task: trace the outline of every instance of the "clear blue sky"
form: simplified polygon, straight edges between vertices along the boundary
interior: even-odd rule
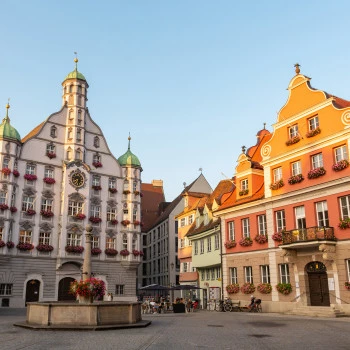
[[[276,114],[286,101],[288,84],[294,73],[294,63],[301,63],[301,73],[312,78],[312,86],[350,100],[350,44],[349,19],[350,1],[307,1],[157,0],[112,1],[0,0],[1,15],[0,96],[0,116],[4,117],[7,98],[11,98],[10,119],[22,137],[48,116],[61,108],[61,81],[74,67],[74,50],[79,54],[79,69],[86,77],[90,86],[88,106],[92,116],[102,129],[112,152],[118,157],[126,151],[129,130],[132,137],[132,150],[139,158],[143,167],[143,183],[159,178],[164,181],[166,200],[171,201],[181,192],[184,181],[188,184],[198,176],[200,167],[213,189],[223,177],[222,173],[233,176],[242,144],[248,147],[256,143],[256,134],[266,121],[268,130],[276,120]]]

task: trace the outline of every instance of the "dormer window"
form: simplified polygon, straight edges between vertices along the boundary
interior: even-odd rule
[[[188,197],[186,197],[188,196],[184,197],[184,206],[187,207],[188,205]]]
[[[95,136],[94,139],[94,146],[95,148],[99,148],[100,146],[100,140],[98,136]]]
[[[243,179],[242,181],[241,179],[240,186],[241,191],[245,191],[248,190],[248,179]]]
[[[50,130],[50,135],[52,138],[56,138],[57,136],[57,130],[56,126],[52,126]]]

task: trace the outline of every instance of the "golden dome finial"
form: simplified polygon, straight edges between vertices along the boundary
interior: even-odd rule
[[[130,142],[131,138],[130,133],[129,131],[128,144],[128,148],[130,151]]]
[[[77,52],[74,52],[74,53],[76,56],[74,59],[75,65],[76,65],[75,69],[77,70],[77,65],[78,61],[79,61],[77,57]]]
[[[8,103],[6,105],[6,118],[8,118],[8,111],[10,107],[9,100],[10,102],[10,98],[8,98]]]
[[[300,64],[297,63],[294,65],[296,74],[299,74],[300,72],[300,67],[299,69],[300,65]]]

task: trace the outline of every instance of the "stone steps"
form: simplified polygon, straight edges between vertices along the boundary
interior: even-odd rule
[[[336,318],[337,317],[346,317],[345,313],[340,311],[339,309],[331,307],[313,306],[298,306],[293,310],[286,313],[286,314],[293,315],[298,315],[314,317]]]

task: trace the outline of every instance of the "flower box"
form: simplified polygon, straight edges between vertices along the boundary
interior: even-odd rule
[[[114,219],[110,220],[109,222],[114,225],[118,224],[118,220]]]
[[[108,189],[110,193],[116,193],[117,191],[117,189],[115,188],[110,188]]]
[[[54,216],[54,213],[53,212],[49,210],[45,211],[46,210],[41,210],[40,213],[43,217],[50,217]]]
[[[4,204],[0,204],[0,210],[2,210],[3,211],[8,209],[9,208],[8,205]]]
[[[234,294],[239,292],[240,291],[240,287],[238,283],[237,285],[236,283],[234,284],[230,284],[226,286],[226,291],[230,294]]]
[[[332,169],[335,171],[340,171],[348,167],[349,165],[349,161],[344,159],[345,160],[342,160],[334,164],[333,163]]]
[[[241,292],[245,294],[250,294],[254,293],[255,289],[255,287],[253,283],[251,283],[247,282],[243,284],[241,288]]]
[[[242,196],[246,195],[250,192],[249,191],[248,189],[244,190],[239,191],[239,195]]]
[[[102,190],[102,187],[99,185],[93,185],[92,188],[94,190]]]
[[[48,177],[44,177],[43,180],[46,184],[55,184],[56,180],[53,178]]]
[[[96,256],[97,255],[98,255],[102,253],[102,250],[100,248],[96,247],[91,249],[91,254]]]
[[[140,254],[140,252],[139,251],[134,249],[132,252],[133,255],[135,256],[139,256]]]
[[[278,283],[276,286],[276,290],[280,293],[286,295],[290,294],[292,291],[292,287],[290,283]]]
[[[240,245],[243,246],[248,247],[246,246],[251,246],[253,243],[252,239],[249,237],[243,237],[239,242]]]
[[[29,181],[33,181],[37,180],[37,176],[34,174],[24,174],[24,178]]]
[[[134,191],[134,195],[139,195],[141,193],[138,191]]]
[[[79,220],[84,220],[86,217],[86,215],[82,213],[79,213],[75,215],[75,218]]]
[[[15,242],[9,241],[6,243],[7,248],[10,249],[14,248],[15,244],[13,243]]]
[[[130,224],[130,221],[128,220],[125,220],[121,221],[121,224],[124,226],[126,226]]]
[[[142,258],[144,255],[143,251],[139,251],[139,254]]]
[[[228,249],[236,247],[237,243],[233,240],[228,240],[230,241],[226,241],[224,244],[227,249]]]
[[[2,171],[3,174],[8,176],[9,175],[11,174],[11,170],[8,168],[3,168]]]
[[[105,254],[109,256],[116,256],[118,253],[119,252],[115,249],[111,248],[106,248],[105,250]]]
[[[272,235],[272,239],[275,241],[280,242],[282,241],[282,232],[277,232]]]
[[[68,245],[65,247],[65,251],[69,253],[82,253],[84,251],[84,247],[82,246],[74,246]]]
[[[350,290],[350,282],[345,282],[344,285],[347,290]]]
[[[302,182],[304,179],[303,175],[301,174],[297,174],[299,175],[295,175],[291,176],[288,180],[288,183],[291,185]]]
[[[263,234],[260,234],[256,235],[254,239],[257,243],[262,244],[266,243],[268,240],[268,239],[267,235]]]
[[[54,152],[46,152],[46,156],[51,159],[56,158],[56,153]]]
[[[338,225],[339,228],[343,230],[349,228],[350,228],[350,217],[342,219],[341,219],[339,224]]]
[[[300,140],[300,136],[295,136],[286,141],[286,145],[289,146],[293,144],[298,143]]]
[[[257,289],[260,293],[265,294],[270,294],[272,290],[272,287],[270,283],[260,283],[257,285]]]
[[[308,179],[313,179],[317,178],[326,174],[326,169],[325,171],[324,167],[321,167],[313,169],[308,172]]]
[[[91,302],[94,298],[101,299],[102,299],[105,293],[105,283],[101,280],[96,278],[92,278],[82,281],[84,280],[78,281],[76,280],[70,284],[70,293],[76,296],[86,297],[91,297]]]
[[[137,226],[141,224],[141,222],[137,220],[136,219],[133,223],[133,225]]]
[[[131,253],[126,249],[124,249],[120,251],[120,255],[125,256],[127,256]]]
[[[55,248],[51,245],[47,244],[38,244],[36,247],[37,250],[41,252],[50,252]]]
[[[131,192],[128,190],[123,190],[123,194],[126,195],[130,194]]]
[[[310,132],[307,132],[305,136],[308,138],[315,136],[321,133],[321,129],[318,127],[314,129],[309,131]]]
[[[12,213],[13,213],[17,212],[17,208],[13,206],[9,208],[11,212]]]
[[[95,168],[97,168],[102,167],[102,163],[98,161],[96,162],[94,162],[92,163]]]
[[[17,171],[19,170],[13,170],[13,174],[15,177],[19,177],[20,175],[21,174]]]
[[[25,214],[31,216],[35,215],[36,213],[36,211],[32,209],[29,209],[25,211]]]
[[[16,248],[22,251],[28,251],[33,249],[34,248],[33,244],[29,243],[25,243],[21,242],[17,244]]]
[[[6,247],[6,243],[2,240],[0,240],[0,248],[4,247],[5,245]]]
[[[95,217],[91,216],[89,219],[90,222],[95,223],[99,223],[103,220],[99,217]]]
[[[270,187],[271,190],[276,190],[284,186],[284,184],[283,179],[281,179],[276,182],[271,184]]]

